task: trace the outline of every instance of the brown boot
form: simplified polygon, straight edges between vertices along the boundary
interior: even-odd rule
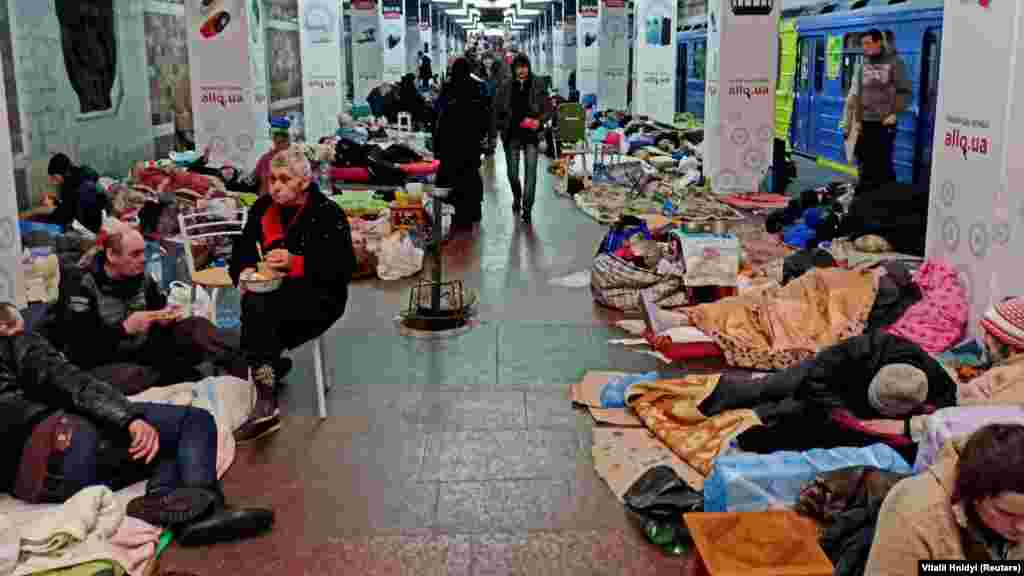
[[[268,363],[252,369],[252,380],[256,389],[257,397],[255,405],[249,419],[234,433],[235,441],[241,443],[248,442],[271,435],[279,430],[281,426],[278,406],[274,390],[276,380],[274,368]]]

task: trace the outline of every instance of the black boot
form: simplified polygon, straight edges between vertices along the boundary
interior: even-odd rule
[[[209,513],[216,499],[215,494],[205,489],[195,488],[178,488],[165,495],[147,495],[133,499],[127,504],[126,515],[143,521],[154,526],[171,528],[191,522]]]
[[[226,505],[222,491],[219,487],[209,491],[214,499],[209,513],[197,520],[183,525],[176,533],[176,540],[183,546],[200,546],[245,539],[257,536],[269,530],[274,525],[274,512],[268,509],[252,508],[233,508]]]
[[[277,404],[275,387],[277,383],[275,368],[269,364],[264,364],[252,369],[252,381],[257,393],[257,399],[250,417],[234,432],[235,442],[242,443],[253,441],[270,435],[282,428]]]

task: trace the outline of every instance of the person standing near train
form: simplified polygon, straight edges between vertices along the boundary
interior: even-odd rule
[[[874,186],[895,180],[896,176],[893,164],[894,145],[899,114],[906,110],[912,96],[912,84],[907,74],[904,62],[886,42],[883,33],[877,29],[871,29],[861,37],[864,57],[852,83],[848,99],[852,106],[859,133],[855,153],[860,166],[861,185]]]

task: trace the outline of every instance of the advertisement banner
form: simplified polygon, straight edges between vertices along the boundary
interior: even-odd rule
[[[250,17],[248,3],[243,0],[218,0],[212,3],[201,0],[188,0],[186,7],[186,20],[188,24],[189,51],[196,144],[199,150],[209,149],[211,166],[230,165],[252,170],[260,154],[257,144],[268,130],[268,120],[265,114],[259,117],[251,56]]]
[[[627,110],[627,70],[628,60],[627,27],[628,23],[625,0],[602,0],[600,14],[601,28],[601,37],[599,53],[599,89],[598,100],[602,109],[619,110]]]
[[[355,83],[354,92],[354,104],[365,105],[370,92],[383,82],[382,70],[383,63],[381,47],[380,19],[376,0],[352,0],[351,9],[353,78]]]
[[[705,144],[704,173],[710,177],[713,190],[721,194],[758,192],[771,166],[775,133],[775,97],[778,57],[775,50],[756,49],[756,47],[778,46],[779,3],[772,0],[760,0],[738,4],[730,0],[711,0],[708,10],[708,42],[706,55]]]
[[[600,45],[600,28],[598,0],[579,0],[577,31],[577,88],[581,95],[581,99],[596,98],[599,89],[598,64]],[[603,102],[598,104],[603,107]]]
[[[446,65],[446,61],[442,55],[442,46],[441,46],[443,35],[439,20],[440,15],[434,17],[435,19],[431,28],[430,41],[430,53],[432,62],[433,74],[440,77],[443,73]]]
[[[8,191],[0,201],[0,267],[0,297],[5,302],[14,303],[20,310],[28,305],[25,287],[25,275],[22,263],[22,251],[21,236],[19,232],[17,196],[14,175],[14,164],[11,135],[10,130],[4,129],[0,135],[0,181]],[[0,121],[4,127],[8,126],[8,109],[4,83],[0,83]],[[0,60],[0,74],[4,64]]]
[[[649,116],[661,122],[669,123],[673,122],[675,110],[676,52],[675,30],[676,4],[673,0],[638,0],[636,4],[634,62],[635,79],[633,108],[636,114]],[[759,49],[767,53],[772,51]]]
[[[250,76],[252,80],[253,108],[253,114],[258,127],[269,119],[269,76],[267,70],[265,24],[262,2],[248,2],[249,26],[249,46]],[[271,145],[269,130],[258,130],[255,136],[255,144],[257,151],[268,150]]]
[[[565,95],[568,99],[572,90],[578,90],[577,73],[578,59],[577,52],[578,36],[576,23],[577,19],[575,13],[568,13],[563,24],[563,43],[562,59],[564,70],[563,80],[565,88]]]
[[[1024,25],[1024,6],[1019,2],[990,2],[946,0],[943,17],[941,65],[930,173],[930,204],[926,250],[928,259],[950,263],[956,268],[967,294],[971,312],[968,327],[972,336],[977,336],[978,322],[988,308],[1008,297],[1024,295],[1024,275],[1020,270],[1019,246],[1024,225],[1024,194],[1019,193],[1024,179],[1024,113],[1021,84],[1024,74],[1024,58],[1019,57],[1024,44],[1020,26]]]
[[[556,53],[554,38],[554,18],[553,14],[554,8],[553,6],[548,9],[546,21],[545,36],[545,67],[548,75],[554,77],[556,74],[556,62],[555,51]]]
[[[335,0],[300,0],[300,39],[302,51],[303,101],[304,124],[307,141],[317,141],[320,137],[335,133],[337,126],[337,116],[342,110],[342,75],[338,4]]]
[[[403,15],[404,0],[383,0],[381,4],[380,23],[381,35],[379,48],[382,49],[383,81],[391,83],[399,83],[406,69],[405,30],[405,21]]]

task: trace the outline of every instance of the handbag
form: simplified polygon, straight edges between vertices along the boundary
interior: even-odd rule
[[[71,446],[75,425],[74,418],[60,411],[51,415],[35,426],[25,443],[19,462],[13,493],[16,498],[29,503],[62,503],[74,494],[66,493],[69,487],[64,481],[64,456]]]

